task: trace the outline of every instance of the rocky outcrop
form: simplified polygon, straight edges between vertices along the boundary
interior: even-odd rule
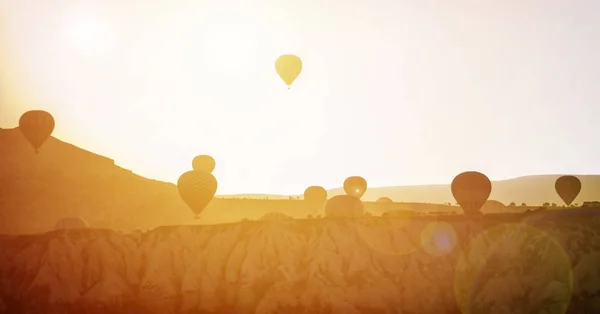
[[[227,225],[162,227],[144,233],[120,234],[110,230],[89,229],[54,231],[44,234],[24,236],[1,236],[0,241],[0,313],[128,313],[405,313],[555,313],[600,313],[600,218],[595,210],[566,210],[528,215],[520,218],[499,218],[470,221],[463,217],[441,217],[281,220],[236,223]]]

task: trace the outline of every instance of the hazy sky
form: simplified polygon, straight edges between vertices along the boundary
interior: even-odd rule
[[[449,183],[457,172],[479,170],[496,180],[530,174],[563,173],[600,174],[600,0],[498,1],[305,0],[201,1],[133,0],[72,1],[60,0],[0,0],[0,127],[15,128],[22,113],[30,109],[50,110],[57,122],[54,137],[114,159],[116,163],[146,177],[175,182],[180,174],[190,169],[193,156],[208,153],[218,161],[214,173],[219,181],[219,194],[251,192],[299,194],[309,185],[339,187],[348,175],[365,176],[370,186]],[[274,59],[287,52],[301,56],[305,68],[289,91],[274,71]]]

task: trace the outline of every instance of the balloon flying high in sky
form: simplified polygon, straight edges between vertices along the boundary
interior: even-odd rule
[[[209,152],[220,159],[214,175],[219,178],[219,191],[226,194],[249,193],[296,194],[312,182],[331,187],[340,185],[339,179],[351,173],[362,173],[372,186],[443,184],[467,167],[478,168],[491,178],[501,180],[537,173],[600,173],[600,150],[593,143],[597,142],[600,94],[593,83],[598,81],[597,13],[600,1],[569,1],[569,15],[560,2],[525,2],[516,10],[501,0],[474,7],[451,1],[441,6],[431,1],[407,9],[384,2],[365,2],[353,7],[344,2],[290,1],[273,6],[272,1],[150,1],[153,5],[138,5],[138,1],[59,1],[0,0],[5,10],[0,9],[0,128],[13,128],[22,113],[33,108],[51,112],[58,123],[51,136],[114,160],[118,165],[146,177],[175,183],[198,152]],[[515,127],[543,119],[545,127],[531,128]],[[461,40],[438,33],[460,34]],[[362,144],[359,150],[349,142]]]
[[[302,70],[303,64],[300,58],[298,56],[287,54],[279,57],[275,62],[275,68],[278,74],[281,78],[288,86],[289,89],[292,84],[300,74]]]

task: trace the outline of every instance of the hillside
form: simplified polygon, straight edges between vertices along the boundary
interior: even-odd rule
[[[239,221],[245,218],[258,219],[267,213],[277,211],[298,218],[323,214],[322,212],[307,211],[300,200],[288,200],[287,196],[266,196],[271,200],[255,200],[233,199],[231,195],[213,200],[205,210],[200,220],[192,220],[193,215],[179,197],[174,184],[148,179],[117,166],[113,160],[82,149],[54,138],[48,140],[37,156],[21,135],[19,129],[0,129],[0,198],[0,234],[40,233],[51,230],[56,220],[65,216],[82,216],[92,227],[119,230],[147,229],[166,225],[227,223]],[[366,203],[366,210],[377,215],[389,210],[413,210],[418,212],[437,211],[460,213],[460,208],[420,203],[454,203],[448,186],[415,186],[411,187],[386,187],[369,189],[365,195],[365,201],[373,201],[381,196],[389,196],[399,203],[388,205]],[[507,204],[511,201],[533,205],[547,201],[561,204],[553,189],[554,176],[533,176],[495,182],[491,198]],[[600,176],[581,176],[583,187],[581,195],[576,201],[600,199]],[[331,196],[341,193],[341,188],[330,192]],[[247,199],[260,195],[244,195]]]
[[[126,235],[107,230],[66,230],[31,236],[0,236],[0,314],[57,313],[87,314],[252,313],[340,313],[347,314],[370,313],[438,314],[483,313],[600,313],[600,218],[597,210],[573,210],[569,209],[508,220],[497,216],[477,223],[459,215],[445,222],[433,217],[422,217],[414,220],[371,218],[352,220],[332,219],[249,222],[212,226],[184,226],[162,227],[148,232]]]
[[[0,162],[2,166],[0,170],[1,190],[0,233],[19,233],[42,232],[49,230],[57,219],[64,216],[82,216],[95,227],[134,228],[151,225],[155,226],[181,223],[177,216],[169,212],[178,208],[184,213],[185,205],[178,199],[176,188],[173,184],[147,179],[115,165],[113,160],[100,156],[54,138],[49,138],[37,156],[18,130],[19,129],[0,129]]]

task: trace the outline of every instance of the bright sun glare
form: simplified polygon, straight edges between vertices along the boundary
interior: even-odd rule
[[[87,56],[98,56],[107,52],[111,49],[114,42],[114,33],[109,22],[99,16],[81,11],[71,12],[65,17],[63,28],[66,39],[71,47],[81,53]]]
[[[251,71],[255,68],[257,55],[257,41],[256,34],[250,30],[239,27],[228,27],[225,25],[221,25],[214,23],[207,31],[203,32],[202,51],[205,60],[211,60],[205,64],[212,70],[218,71],[222,73],[238,73],[246,71]]]
[[[215,174],[223,184],[219,188],[219,193],[273,189],[273,183],[290,174],[280,171],[311,163],[326,138],[328,116],[324,107],[328,94],[324,88],[311,89],[309,94],[302,90],[304,82],[325,82],[317,86],[327,86],[327,76],[312,76],[308,66],[292,89],[288,90],[275,71],[275,58],[284,53],[296,53],[311,61],[311,68],[322,67],[323,61],[310,55],[301,38],[302,33],[286,25],[275,27],[274,12],[245,14],[244,10],[254,10],[252,6],[232,11],[226,6],[207,9],[200,4],[178,5],[145,17],[114,14],[107,9],[81,6],[67,10],[51,6],[55,10],[49,23],[43,30],[30,29],[24,18],[12,19],[10,29],[30,32],[19,38],[36,38],[28,45],[21,45],[14,58],[19,59],[30,69],[25,86],[35,92],[35,99],[26,103],[47,103],[47,110],[55,114],[58,123],[54,135],[102,155],[108,156],[121,166],[152,178],[175,182],[182,172],[189,170],[191,159],[197,154],[210,154],[218,160]],[[303,183],[281,188],[277,193],[291,193],[302,188]]]

